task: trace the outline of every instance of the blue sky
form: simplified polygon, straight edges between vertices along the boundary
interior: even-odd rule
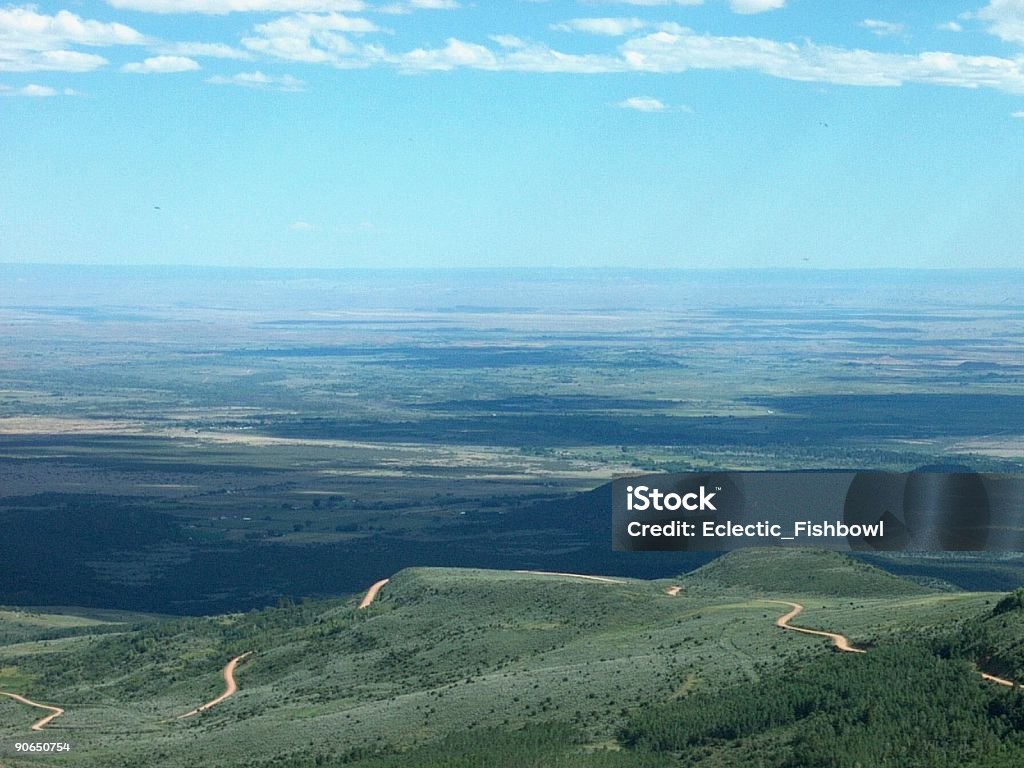
[[[187,264],[317,267],[613,266],[654,268],[753,267],[1017,267],[1024,261],[1024,0],[940,2],[765,0],[592,0],[481,2],[446,0],[62,0],[0,8],[0,262]]]

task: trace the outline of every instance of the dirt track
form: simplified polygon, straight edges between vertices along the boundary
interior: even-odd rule
[[[803,633],[826,637],[832,640],[835,647],[841,651],[856,653],[866,653],[863,649],[856,648],[852,645],[847,637],[841,634],[795,626],[788,623],[804,610],[804,605],[787,601],[770,600],[769,602],[790,606],[792,610],[788,613],[778,618],[775,623],[780,628]]]
[[[234,676],[234,672],[239,662],[252,653],[252,651],[248,651],[230,660],[224,668],[223,673],[226,687],[224,692],[216,698],[186,713],[179,715],[177,719],[181,719],[196,715],[213,707],[221,703],[233,695],[237,692],[237,686]]]
[[[23,704],[41,709],[48,710],[50,714],[32,724],[31,729],[34,731],[41,731],[53,720],[63,714],[65,710],[59,707],[41,704],[30,700],[20,695],[7,692],[0,692],[0,695],[11,698]]]
[[[390,579],[386,578],[374,583],[369,589],[358,606],[359,609],[363,609],[371,605],[377,596],[382,587],[388,583]]]
[[[1005,686],[1013,688],[1021,685],[1010,680],[981,672],[981,677],[986,680]]]
[[[775,623],[779,627],[793,631],[827,637],[831,639],[838,650],[856,653],[865,653],[866,651],[854,647],[844,635],[790,625],[789,622],[803,610],[803,605],[786,601],[769,600],[769,602],[791,606],[792,610],[788,613],[778,618]],[[979,672],[982,679],[1008,687],[1024,687],[1024,685],[1013,681],[983,672]]]
[[[622,580],[606,577],[580,574],[557,572],[538,571],[522,570],[513,570],[514,573],[576,578],[607,583],[624,583]]]

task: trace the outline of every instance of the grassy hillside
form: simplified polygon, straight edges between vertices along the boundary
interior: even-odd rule
[[[12,765],[139,766],[276,766],[357,765],[381,767],[438,765],[438,755],[462,756],[444,764],[505,767],[511,756],[529,756],[535,765],[625,766],[665,764],[642,750],[624,748],[617,736],[646,709],[770,681],[784,672],[832,655],[828,639],[781,630],[773,623],[787,608],[766,600],[767,590],[747,588],[728,572],[744,573],[743,556],[728,556],[707,572],[690,581],[588,580],[565,576],[464,569],[416,568],[398,572],[369,609],[357,610],[357,599],[312,601],[243,614],[116,624],[77,637],[29,640],[0,646],[0,667],[8,690],[67,709],[43,737],[74,741],[74,754],[8,762]],[[887,583],[890,597],[876,596],[884,582],[874,570],[838,557],[788,551],[752,552],[766,573],[778,573],[770,597],[804,603],[801,625],[847,632],[857,642],[882,645],[923,629],[953,626],[994,606],[997,595],[930,593],[913,584]],[[237,671],[239,694],[196,718],[175,718],[224,690],[220,670],[230,657],[253,650]],[[0,703],[0,741],[24,738],[39,712],[4,698]],[[813,576],[815,569],[848,589],[842,596],[824,596],[817,579],[794,580],[788,593],[781,575],[790,570]],[[861,575],[860,597],[850,593],[848,574]],[[0,613],[0,634],[11,619]],[[672,585],[683,587],[677,596],[665,592]]]
[[[687,575],[687,583],[708,588],[736,589],[777,594],[790,594],[794,593],[833,596],[874,597],[890,597],[928,594],[931,590],[842,553],[828,551],[787,548],[741,549],[728,553]]]

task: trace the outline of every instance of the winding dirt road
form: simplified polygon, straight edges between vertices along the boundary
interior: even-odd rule
[[[388,583],[391,579],[385,578],[374,583],[369,589],[358,606],[359,609],[364,609],[371,605],[376,598],[382,587]]]
[[[793,631],[827,637],[831,639],[835,647],[841,651],[857,653],[866,653],[865,650],[854,647],[850,642],[848,638],[840,634],[790,625],[789,622],[801,612],[804,607],[797,603],[786,601],[769,600],[768,602],[790,606],[792,610],[776,620],[776,626]],[[1019,683],[983,672],[979,670],[981,679],[1011,688],[1020,687],[1024,688],[1024,684]]]
[[[0,695],[8,697],[26,705],[50,711],[50,714],[32,724],[31,729],[34,731],[41,731],[53,720],[63,714],[65,710],[59,707],[42,704],[32,701],[20,695],[7,692],[0,692]]]
[[[607,577],[570,573],[523,570],[514,570],[513,573],[575,578],[596,581],[606,583],[614,583],[616,584],[625,583],[621,580]]]
[[[238,689],[234,676],[234,672],[237,666],[241,661],[252,653],[252,651],[248,651],[230,660],[223,670],[223,675],[226,687],[224,692],[219,696],[212,700],[188,712],[178,716],[177,719],[182,719],[199,714],[221,703],[235,694]]]
[[[778,627],[792,631],[826,637],[832,640],[835,647],[840,651],[856,653],[866,653],[863,649],[856,648],[852,645],[847,637],[841,634],[795,626],[788,623],[804,610],[804,605],[787,601],[768,600],[773,603],[787,605],[791,608],[790,612],[778,618],[775,623]]]

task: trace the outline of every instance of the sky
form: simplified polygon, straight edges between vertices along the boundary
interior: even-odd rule
[[[344,268],[500,267],[753,268],[999,268],[1024,266],[1024,0],[842,0],[508,0],[60,0],[0,7],[0,262]]]

